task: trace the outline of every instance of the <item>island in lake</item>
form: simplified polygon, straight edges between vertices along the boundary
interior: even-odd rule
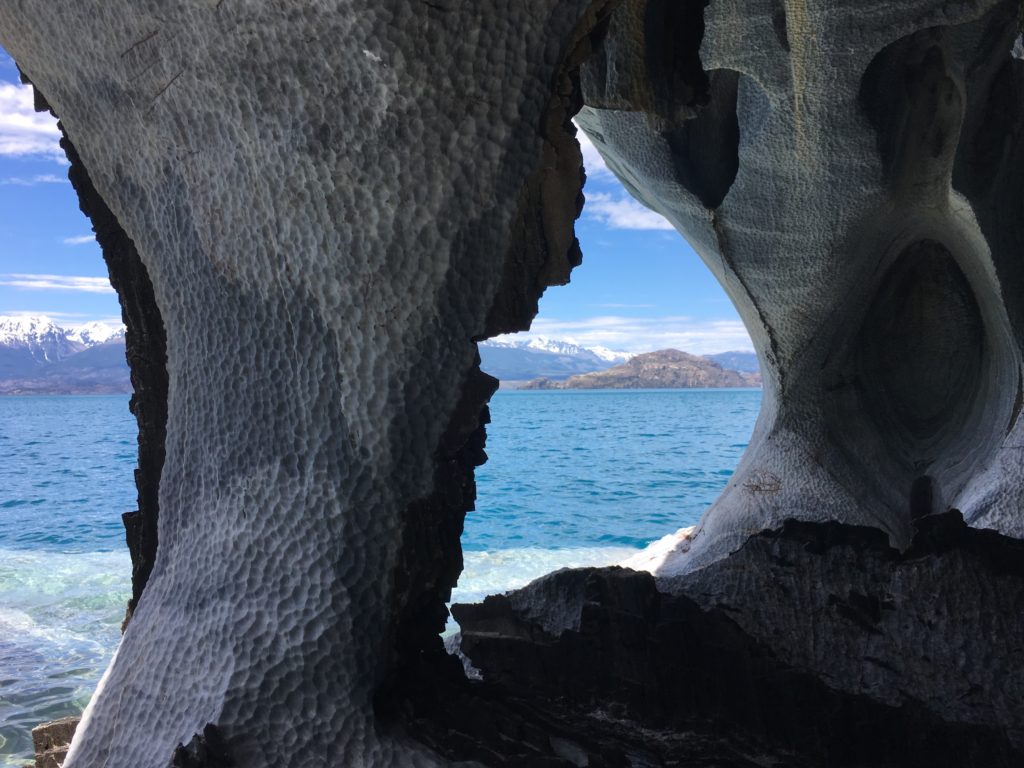
[[[757,387],[761,385],[761,376],[759,372],[747,372],[727,369],[714,360],[673,349],[666,349],[637,355],[624,363],[604,370],[571,376],[561,382],[541,377],[524,383],[518,388],[536,390],[573,389],[644,389],[677,388],[722,388]]]

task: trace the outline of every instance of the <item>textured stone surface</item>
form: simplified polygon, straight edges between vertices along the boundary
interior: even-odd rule
[[[187,746],[179,745],[175,750],[170,763],[170,768],[232,768],[236,765],[224,740],[222,735],[214,725],[208,724],[203,730],[202,735],[197,734]]]
[[[65,761],[69,747],[80,721],[80,717],[68,717],[42,724],[32,729],[32,737],[36,760],[34,768],[61,768]]]
[[[911,489],[920,478],[930,477],[934,511],[957,505],[972,524],[1022,536],[1020,387],[1024,308],[1020,254],[1024,248],[1024,110],[1024,63],[1011,56],[1020,10],[1017,0],[979,2],[853,3],[757,0],[667,3],[630,0],[613,15],[603,52],[584,67],[581,80],[586,105],[577,119],[628,188],[683,232],[733,299],[751,334],[765,372],[763,409],[748,451],[729,485],[689,542],[655,568],[658,573],[681,573],[735,550],[749,534],[790,517],[839,520],[882,528],[897,546],[907,546],[911,532]],[[697,39],[687,46],[684,24]]]
[[[534,0],[247,3],[224,0],[62,3],[18,0],[0,6],[0,40],[63,123],[73,180],[97,232],[127,319],[140,431],[140,511],[126,520],[135,574],[131,624],[74,737],[68,768],[151,766],[228,759],[244,766],[432,765],[469,760],[506,765],[810,764],[1019,765],[1013,725],[1018,598],[998,547],[899,556],[869,534],[808,564],[813,580],[764,557],[793,538],[759,538],[726,568],[720,561],[754,533],[794,517],[877,527],[898,548],[910,547],[914,520],[956,504],[970,524],[1021,536],[1024,242],[1019,2],[1007,0],[832,3],[815,0]],[[529,603],[495,600],[476,619],[497,622],[496,644],[466,633],[486,678],[471,684],[437,637],[461,562],[458,538],[473,497],[494,381],[479,372],[474,340],[528,326],[545,286],[564,283],[581,256],[571,226],[582,205],[579,152],[569,120],[585,104],[579,119],[627,187],[684,231],[735,302],[755,341],[765,374],[765,404],[748,452],[725,492],[698,527],[638,559],[663,579],[623,571],[561,575],[533,587]],[[797,592],[774,623],[754,602],[775,578]],[[908,628],[889,626],[883,593],[902,599]],[[931,643],[950,668],[935,671],[913,645]],[[974,634],[950,624],[953,607],[984,628]],[[712,585],[698,567],[718,563],[724,581]],[[734,602],[736,617],[694,598]]]
[[[643,743],[651,765],[689,764],[691,747],[671,737],[693,733],[701,750],[734,765],[778,765],[751,760],[757,754],[789,765],[1014,766],[1024,759],[1024,656],[1019,640],[1024,629],[1024,542],[967,528],[957,513],[924,519],[911,549],[902,555],[889,547],[878,529],[789,521],[781,530],[753,537],[735,555],[689,575],[657,583],[647,574],[616,568],[559,571],[507,596],[489,597],[481,605],[452,607],[463,633],[461,647],[488,684],[546,714],[554,722],[575,722],[575,735],[585,744],[601,731],[605,717],[620,725],[616,748],[625,753]],[[711,737],[728,732],[724,744]],[[648,731],[664,737],[644,740]]]
[[[740,627],[769,646],[782,662],[810,671],[832,688],[870,696],[895,707],[919,702],[945,720],[996,727],[1024,751],[1024,650],[1018,640],[1024,633],[1024,542],[966,527],[957,511],[921,519],[911,548],[902,554],[887,547],[883,536],[875,529],[852,529],[835,524],[787,523],[782,530],[753,537],[734,555],[709,568],[660,584],[668,592],[686,594],[704,606],[724,607]]]
[[[571,70],[584,55],[603,3],[546,1],[531,4],[334,2],[270,5],[206,1],[141,4],[86,2],[62,8],[29,0],[0,8],[0,40],[58,115],[96,190],[136,249],[148,273],[166,337],[168,383],[166,453],[159,482],[158,556],[120,647],[83,720],[67,765],[166,765],[175,747],[215,722],[240,765],[431,764],[430,753],[387,732],[373,716],[375,692],[399,674],[403,659],[429,648],[440,655],[445,600],[461,566],[457,535],[473,498],[472,465],[482,459],[482,407],[494,384],[475,372],[474,338],[527,326],[545,285],[564,282],[580,255],[570,225],[582,206],[580,159],[569,118],[579,105]]]

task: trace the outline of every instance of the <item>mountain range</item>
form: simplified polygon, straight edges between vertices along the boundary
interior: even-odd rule
[[[504,338],[486,340],[478,344],[483,370],[504,382],[528,380],[541,377],[557,380],[565,379],[573,375],[602,370],[626,361],[632,356],[628,353],[615,351],[601,347],[586,348],[570,342],[542,337],[535,337],[530,339],[512,339]]]
[[[123,328],[96,322],[69,329],[61,327],[45,316],[0,317],[0,394],[105,394],[128,393],[132,391],[125,353]]]
[[[100,394],[131,393],[131,384],[125,356],[123,327],[102,323],[93,323],[73,328],[63,328],[45,316],[0,317],[0,394]],[[584,347],[568,341],[539,337],[523,339],[505,337],[481,342],[479,348],[483,369],[509,386],[540,378],[558,382],[583,374],[605,371],[634,359],[634,354],[600,347]],[[751,352],[727,352],[701,358],[719,363],[723,369],[751,373],[758,371],[756,356]]]
[[[633,356],[625,363],[600,371],[572,376],[562,381],[539,378],[523,384],[521,389],[622,389],[755,387],[761,384],[760,374],[727,369],[715,360],[672,349],[666,349]]]
[[[628,362],[637,356],[633,353],[612,350],[602,347],[584,347],[570,342],[542,337],[527,339],[511,339],[507,337],[480,342],[481,368],[502,381],[503,386],[519,387],[536,379],[545,379],[555,383],[580,375],[604,371]],[[730,351],[694,358],[715,363],[726,371],[759,375],[760,369],[756,354],[750,351]],[[727,386],[749,386],[758,384],[740,383]]]

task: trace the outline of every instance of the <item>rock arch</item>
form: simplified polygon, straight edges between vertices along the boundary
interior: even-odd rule
[[[942,705],[952,683],[914,665],[917,703],[900,708],[899,682],[855,655],[839,672],[822,669],[830,654],[770,653],[756,621],[729,620],[685,596],[716,592],[699,579],[767,552],[757,574],[811,552],[822,579],[793,586],[829,616],[837,650],[860,630],[901,638],[882,622],[889,604],[915,606],[914,589],[883,598],[856,584],[839,554],[855,549],[878,570],[919,567],[885,543],[918,553],[954,582],[965,573],[992,585],[996,614],[1021,591],[1016,542],[933,521],[915,530],[910,511],[921,477],[976,525],[1021,537],[1019,433],[1022,246],[1021,62],[1009,54],[1018,31],[1015,2],[870,4],[796,1],[538,0],[534,3],[332,2],[271,6],[207,0],[141,5],[23,1],[0,10],[0,40],[64,122],[80,193],[110,255],[132,243],[139,259],[111,271],[144,269],[149,281],[117,286],[139,337],[134,369],[166,459],[140,482],[148,494],[159,476],[159,549],[142,548],[142,568],[153,567],[117,655],[92,701],[66,765],[212,765],[435,765],[470,759],[492,764],[629,765],[631,750],[680,751],[686,723],[637,702],[633,661],[616,657],[611,678],[553,683],[544,707],[502,684],[501,656],[491,668],[496,687],[472,687],[439,645],[445,599],[462,565],[458,539],[482,451],[491,381],[479,372],[473,340],[528,326],[544,287],[564,282],[581,257],[571,227],[582,206],[580,157],[569,118],[575,115],[631,191],[685,233],[736,302],[763,360],[766,404],[749,451],[727,491],[653,578],[620,572],[558,576],[552,589],[490,603],[470,639],[484,659],[481,626],[527,627],[517,641],[628,634],[669,663],[682,626],[698,627],[696,651],[735,653],[711,664],[728,690],[752,694],[763,708],[738,712],[725,691],[712,715],[742,728],[731,743],[794,749],[819,709],[848,711],[890,734],[860,755],[1008,765],[1024,742],[1014,722],[1023,666],[1008,654],[989,721],[969,704]],[[789,685],[809,695],[780,735],[766,727],[770,694]],[[581,712],[610,700],[624,713],[600,739]],[[833,739],[806,744],[811,764],[856,738],[840,718]],[[159,433],[161,395],[138,376],[167,376],[166,435]],[[956,369],[918,404],[911,391],[947,368]],[[899,746],[899,727],[927,727],[928,739]],[[998,643],[1018,630],[1011,617],[990,637],[962,641]],[[947,332],[955,342],[937,360],[932,336]],[[639,746],[653,726],[669,729],[652,747]],[[992,688],[990,671],[978,670],[970,685]],[[807,616],[794,615],[791,630],[805,638]],[[740,576],[732,601],[753,597]],[[890,339],[894,316],[908,334]],[[879,374],[896,357],[907,367]]]

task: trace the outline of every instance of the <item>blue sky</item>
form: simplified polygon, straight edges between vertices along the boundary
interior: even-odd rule
[[[571,285],[547,289],[530,334],[636,352],[673,347],[700,354],[751,348],[751,343],[730,301],[689,245],[659,216],[633,201],[604,165],[596,151],[580,131],[588,177],[586,207],[576,227],[584,255],[583,265],[573,272]],[[31,89],[20,85],[13,61],[0,50],[0,315],[46,314],[65,327],[93,321],[119,322],[120,311],[87,219],[79,212],[76,197],[66,178],[67,165],[57,144],[59,137],[52,118],[32,112]]]
[[[46,314],[65,327],[93,321],[120,323],[120,311],[115,295],[106,278],[106,270],[88,221],[78,208],[77,199],[67,177],[67,164],[58,145],[59,137],[54,120],[47,114],[36,114],[32,109],[31,89],[19,84],[17,71],[11,59],[6,54],[0,55],[0,315]]]

